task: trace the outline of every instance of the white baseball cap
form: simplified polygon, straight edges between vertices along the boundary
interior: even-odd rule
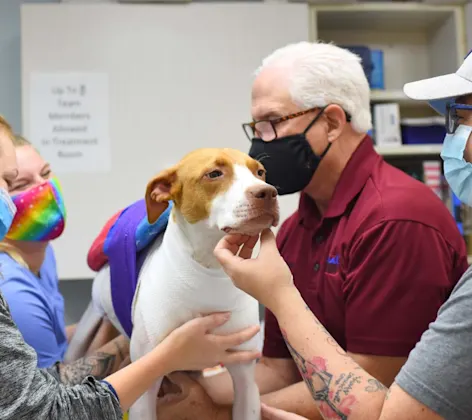
[[[472,49],[465,58],[463,63],[455,73],[440,76],[413,82],[405,84],[403,89],[405,94],[411,99],[428,101],[431,107],[441,114],[445,116],[447,103],[453,102],[455,98],[472,93]]]

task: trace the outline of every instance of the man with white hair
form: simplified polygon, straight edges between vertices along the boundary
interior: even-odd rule
[[[268,182],[277,187],[281,195],[301,192],[298,210],[282,225],[277,238],[278,249],[292,270],[295,283],[307,305],[331,335],[356,362],[380,382],[371,384],[373,393],[384,385],[389,387],[408,356],[467,267],[465,244],[449,211],[427,186],[386,163],[375,151],[367,132],[371,127],[369,87],[358,56],[332,44],[302,42],[281,48],[265,59],[257,74],[252,91],[252,122],[243,125],[252,145],[249,154],[266,165]],[[313,419],[322,418],[307,388],[302,381],[274,316],[266,310],[264,356],[258,364],[256,378],[264,403]],[[169,395],[157,403],[159,420],[225,420],[231,418],[232,387],[229,375],[223,374],[197,382],[182,374],[171,376],[171,381],[182,389],[182,394]],[[357,380],[354,374],[339,379],[339,393],[327,396],[349,409],[349,391]]]

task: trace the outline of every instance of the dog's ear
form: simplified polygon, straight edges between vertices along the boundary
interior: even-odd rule
[[[148,222],[151,224],[155,223],[163,212],[168,208],[168,201],[172,199],[172,190],[177,178],[177,170],[175,167],[163,171],[155,177],[148,183],[145,197]]]

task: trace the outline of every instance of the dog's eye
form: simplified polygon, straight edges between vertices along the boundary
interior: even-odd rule
[[[260,169],[257,171],[257,175],[260,177],[263,177],[265,175],[266,171],[264,169]]]
[[[216,170],[209,172],[207,175],[208,178],[213,179],[223,176],[223,172],[220,170]]]

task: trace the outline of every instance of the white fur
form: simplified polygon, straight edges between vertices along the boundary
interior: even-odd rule
[[[256,71],[256,75],[270,67],[286,67],[290,85],[290,93],[294,102],[302,108],[307,109],[315,107],[321,107],[331,104],[337,104],[352,116],[352,127],[356,132],[365,133],[372,128],[372,120],[370,108],[370,88],[361,64],[361,60],[359,56],[345,49],[329,43],[316,42],[312,43],[306,41],[287,45],[276,50],[263,60],[262,64]]]
[[[197,262],[188,254],[182,241],[185,235],[179,224],[171,218],[165,233],[162,246],[154,245],[151,251],[152,259],[147,258],[141,272],[139,286],[133,309],[133,320],[134,328],[131,341],[130,355],[132,362],[150,351],[172,331],[187,321],[200,315],[218,311],[231,311],[232,315],[231,320],[217,331],[224,332],[231,332],[259,323],[258,303],[251,297],[236,288],[220,268],[206,268]],[[259,420],[258,392],[254,382],[254,363],[250,363],[246,367],[242,365],[233,367],[234,384],[238,394],[244,397],[239,404],[235,403],[234,409],[240,411],[242,415],[233,415],[234,420]],[[159,387],[157,386],[134,405],[130,411],[130,419],[155,420],[155,401]],[[239,349],[258,349],[259,337],[255,337],[243,345]],[[200,237],[201,248],[207,248],[211,239]],[[249,415],[255,409],[258,415]],[[248,388],[252,391],[246,396]]]
[[[221,311],[231,311],[231,320],[216,331],[221,332],[234,332],[259,323],[259,305],[257,301],[234,286],[230,279],[221,268],[213,255],[214,248],[224,234],[223,228],[239,227],[250,219],[253,208],[246,192],[249,187],[267,185],[252,174],[246,166],[234,165],[234,177],[231,187],[213,200],[208,219],[194,224],[189,224],[175,207],[172,212],[165,233],[154,242],[145,260],[139,276],[137,289],[133,301],[132,316],[134,325],[130,347],[131,360],[135,361],[158,345],[169,333],[184,323],[200,315]],[[227,366],[233,381],[235,394],[232,420],[260,420],[260,397],[254,378],[255,361],[250,363]],[[114,325],[123,332],[114,313],[111,297],[109,265],[100,270],[94,281],[92,296],[97,315],[105,313]],[[156,399],[162,381],[161,377],[130,409],[130,420],[156,420]],[[254,350],[260,348],[261,339],[258,335],[242,345],[238,349]],[[81,323],[78,328],[87,328]]]
[[[257,185],[263,185],[266,183],[255,177],[251,171],[245,166],[236,164],[234,167],[234,176],[232,186],[225,192],[217,196],[213,201],[208,222],[210,228],[216,227],[220,230],[226,227],[236,226],[248,218],[251,208],[250,203],[246,195],[246,191],[249,187]]]

